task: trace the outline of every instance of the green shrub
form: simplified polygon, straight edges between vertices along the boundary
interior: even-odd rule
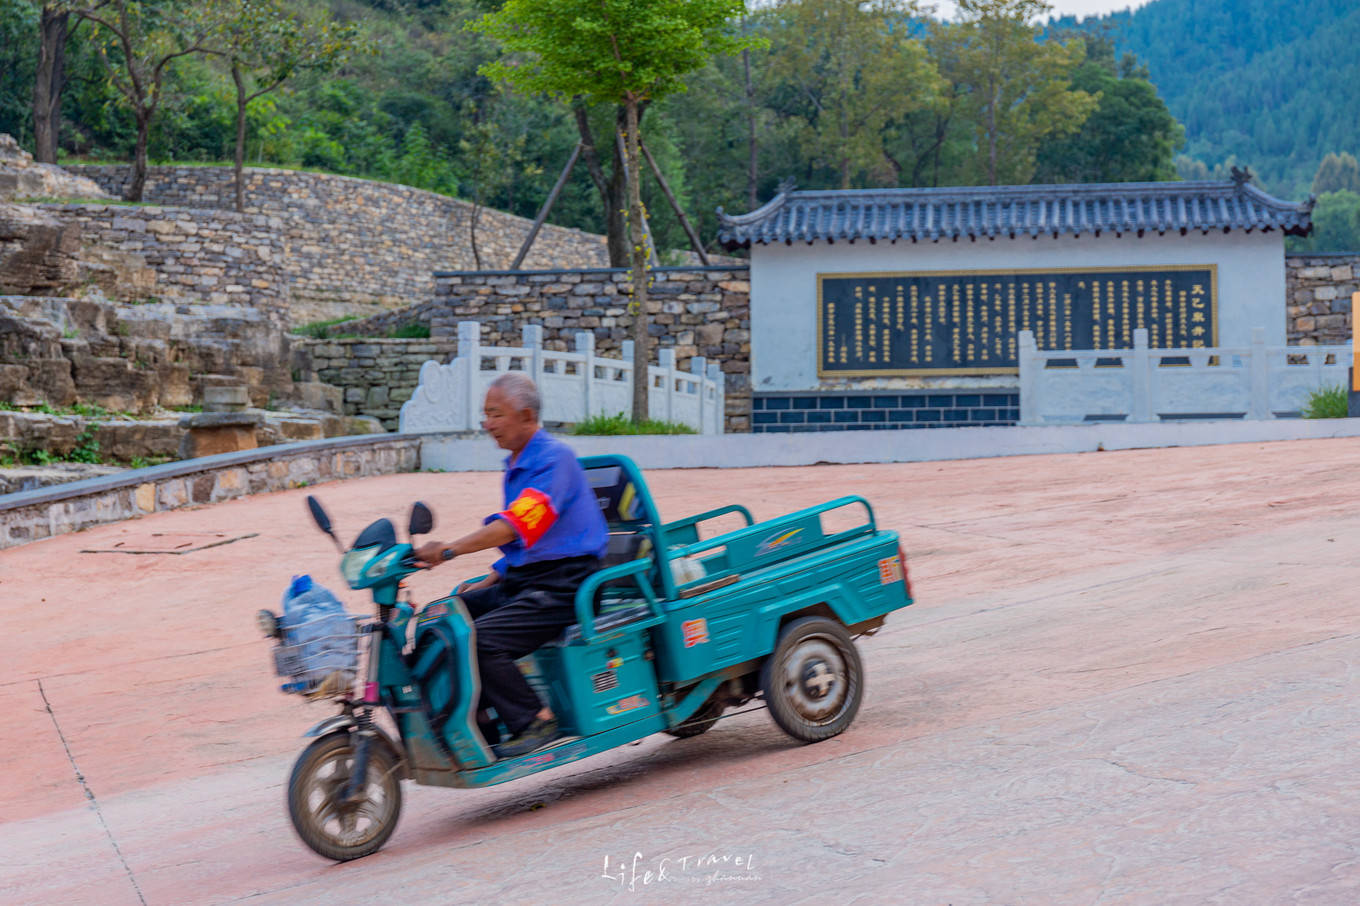
[[[622,412],[615,415],[606,415],[594,416],[574,426],[573,435],[610,435],[665,434],[695,434],[699,432],[687,425],[656,420],[647,420],[639,424],[633,421]]]
[[[84,463],[100,463],[101,459],[99,454],[100,444],[94,437],[94,430],[87,429],[76,436],[74,448],[68,457],[69,461]]]
[[[390,331],[388,335],[390,338],[405,339],[428,339],[431,335],[430,327],[427,323],[412,322],[400,326]]]
[[[96,404],[76,403],[70,407],[71,414],[89,418],[106,418],[109,414],[108,410]]]
[[[1321,388],[1310,393],[1308,400],[1302,411],[1303,417],[1312,419],[1327,418],[1347,418],[1348,402],[1348,391],[1342,384],[1334,386]]]

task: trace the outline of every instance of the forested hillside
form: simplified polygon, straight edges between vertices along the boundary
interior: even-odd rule
[[[1126,11],[1082,22],[1082,28],[1107,29],[1120,51],[1130,51],[1146,64],[1152,81],[1187,132],[1182,171],[1197,174],[1230,161],[1249,164],[1263,186],[1281,197],[1301,198],[1312,192],[1314,177],[1326,153],[1360,151],[1360,9],[1355,0],[1310,0],[1306,4],[1281,0],[1157,0],[1131,13]],[[1059,27],[1073,27],[1071,19],[1054,23]]]
[[[1249,42],[1236,37],[1234,5],[1267,8],[1267,0],[1160,0],[1129,18],[1119,47],[1100,35],[1038,28],[1044,6],[1035,0],[974,0],[954,22],[925,19],[908,0],[781,0],[754,5],[732,28],[758,37],[758,46],[742,55],[722,56],[685,78],[688,90],[647,106],[640,131],[661,172],[707,242],[716,234],[715,207],[744,211],[769,199],[784,178],[808,188],[1175,179],[1174,155],[1186,150],[1211,167],[1222,162],[1204,128],[1194,131],[1190,148],[1159,93],[1163,76],[1176,88],[1184,115],[1211,120],[1218,107],[1189,104],[1201,71],[1223,80],[1238,113],[1221,115],[1246,138],[1229,152],[1264,172],[1267,187],[1292,194],[1251,143],[1258,130],[1291,142],[1290,126],[1259,127],[1244,71],[1258,66],[1261,80],[1291,81],[1260,61],[1282,35],[1321,39],[1298,22],[1277,28],[1279,16],[1260,14]],[[292,23],[347,27],[355,45],[328,62],[313,60],[247,106],[244,155],[248,164],[315,168],[405,183],[533,216],[579,141],[586,149],[551,218],[561,224],[604,232],[623,195],[615,135],[620,110],[515,94],[478,72],[502,52],[490,39],[464,27],[500,3],[492,0],[104,0],[147,16],[147,47],[170,46],[216,14],[224,22],[261,8]],[[80,1],[0,0],[0,128],[34,148],[33,103],[43,12],[70,7],[58,141],[61,159],[129,160],[138,135],[133,107],[116,87],[126,53],[104,28],[80,17]],[[230,162],[235,149],[237,96],[218,30],[195,51],[167,63],[164,91],[148,126],[147,151],[152,161]],[[659,248],[683,248],[688,242],[649,171],[643,182]],[[1338,22],[1343,0],[1319,0]],[[1206,28],[1189,18],[1218,7]],[[1300,156],[1281,146],[1281,161]]]

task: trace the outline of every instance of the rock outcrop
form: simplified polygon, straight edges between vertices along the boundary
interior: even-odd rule
[[[81,230],[78,224],[64,221],[37,208],[0,202],[0,294],[29,295],[55,295],[78,280],[80,268]]]
[[[97,183],[86,177],[72,174],[55,165],[36,163],[31,155],[20,147],[12,136],[0,132],[0,200],[33,198],[76,199],[105,200],[110,197]]]

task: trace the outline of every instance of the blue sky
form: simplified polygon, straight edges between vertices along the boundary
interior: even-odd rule
[[[1079,18],[1107,13],[1113,11],[1139,7],[1145,5],[1148,0],[1047,0],[1054,8],[1054,16],[1073,15]],[[942,18],[953,18],[953,4],[946,0],[926,0],[937,5],[938,13]]]

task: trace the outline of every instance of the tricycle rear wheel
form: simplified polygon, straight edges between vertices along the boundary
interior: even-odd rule
[[[338,861],[347,861],[371,854],[381,848],[394,831],[401,810],[402,798],[398,764],[389,747],[377,739],[370,744],[366,779],[355,802],[343,802],[344,791],[353,770],[354,741],[348,732],[327,735],[311,743],[297,759],[289,781],[287,798],[289,814],[295,829],[305,844],[324,857]]]
[[[853,641],[841,623],[822,617],[803,617],[790,622],[781,632],[774,651],[762,665],[760,683],[767,706],[775,723],[790,736],[803,742],[816,742],[838,735],[850,725],[858,711],[863,692],[863,666]]]

